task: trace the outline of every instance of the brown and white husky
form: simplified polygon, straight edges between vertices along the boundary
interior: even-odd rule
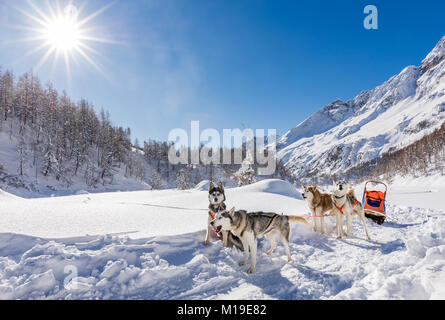
[[[315,232],[321,231],[322,235],[326,233],[325,222],[324,214],[333,211],[333,204],[331,195],[326,193],[322,193],[318,190],[316,186],[307,186],[301,185],[303,189],[302,196],[306,201],[313,217],[314,223],[313,227]],[[321,223],[321,228],[317,227]]]

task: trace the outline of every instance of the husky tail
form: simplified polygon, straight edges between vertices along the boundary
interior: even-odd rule
[[[350,187],[347,193],[347,196],[351,197],[349,198],[357,199],[355,193],[355,189],[351,187]]]
[[[289,220],[290,225],[291,224],[300,223],[304,224],[309,227],[310,227],[310,225],[306,220],[305,218],[298,216],[288,216]]]

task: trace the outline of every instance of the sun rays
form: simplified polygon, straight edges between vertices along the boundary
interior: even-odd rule
[[[28,7],[26,10],[19,7],[14,7],[26,17],[29,22],[25,25],[17,25],[13,27],[24,31],[24,35],[15,41],[36,43],[36,46],[24,54],[24,57],[41,54],[41,56],[33,71],[36,72],[44,65],[48,63],[52,63],[52,72],[54,72],[61,57],[64,61],[67,78],[70,82],[72,63],[78,64],[80,60],[84,60],[97,71],[104,75],[105,74],[101,67],[95,62],[94,57],[101,56],[100,52],[93,48],[94,43],[103,43],[112,44],[118,42],[114,40],[94,33],[97,28],[92,25],[93,20],[103,13],[116,3],[118,0],[113,1],[96,11],[90,14],[86,14],[86,0],[79,7],[73,6],[73,1],[69,1],[67,5],[61,6],[60,1],[40,1],[38,6],[33,0],[27,0]]]

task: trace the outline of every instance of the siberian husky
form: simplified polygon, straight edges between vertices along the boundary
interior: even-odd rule
[[[320,221],[321,225],[321,233],[325,234],[326,230],[325,226],[325,222],[323,214],[329,212],[333,210],[333,206],[332,199],[331,195],[326,193],[322,193],[318,190],[316,186],[307,186],[301,185],[303,189],[302,197],[305,199],[312,214],[314,221],[314,231],[317,232],[319,230],[317,221]]]
[[[337,182],[333,181],[333,185],[334,189],[332,196],[332,200],[334,205],[334,210],[336,218],[337,228],[337,237],[342,239],[343,231],[343,216],[345,216],[347,223],[346,236],[351,235],[352,223],[352,216],[357,215],[361,219],[367,239],[370,240],[367,229],[366,225],[366,221],[364,211],[362,205],[356,198],[354,191],[345,181],[342,180]]]
[[[236,211],[234,208],[229,211],[225,211],[217,215],[216,219],[211,222],[211,225],[220,230],[230,231],[240,239],[244,248],[244,260],[240,262],[240,266],[248,264],[249,252],[251,252],[251,265],[246,273],[251,273],[255,272],[257,248],[257,238],[261,238],[265,236],[267,240],[271,243],[271,247],[267,254],[272,254],[277,245],[275,238],[279,234],[281,241],[284,245],[286,250],[288,261],[292,261],[290,253],[289,244],[290,223],[302,223],[310,227],[309,223],[303,217],[279,215],[275,213],[258,212],[248,213],[244,210]]]
[[[212,227],[210,223],[215,219],[217,214],[226,210],[226,206],[224,202],[226,200],[223,183],[219,182],[217,186],[215,186],[212,181],[209,186],[209,192],[208,196],[209,202],[209,207],[206,238],[204,244],[208,245],[210,241],[210,236],[212,232]],[[217,233],[218,237],[222,238],[223,246],[226,247],[232,247],[234,245],[241,250],[244,250],[241,242],[238,238],[227,231],[219,231],[215,233]]]

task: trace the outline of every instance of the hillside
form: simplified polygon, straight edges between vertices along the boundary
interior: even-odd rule
[[[282,160],[287,168],[298,178],[335,175],[344,173],[352,168],[379,158],[384,154],[401,149],[417,141],[441,127],[445,120],[445,38],[444,36],[418,67],[409,66],[383,84],[372,90],[364,91],[348,102],[337,100],[322,109],[283,135],[277,142],[278,158]]]

